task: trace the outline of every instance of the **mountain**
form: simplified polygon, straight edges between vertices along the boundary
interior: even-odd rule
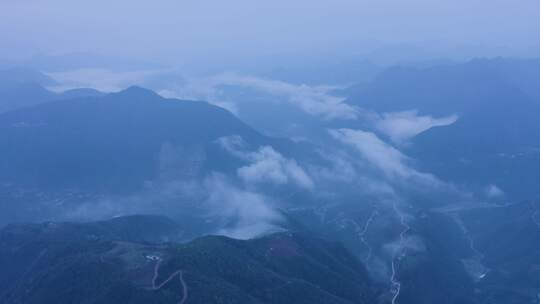
[[[478,295],[479,303],[507,304],[528,303],[537,303],[540,293],[540,249],[538,245],[540,241],[540,203],[536,201],[525,201],[519,203],[506,206],[487,208],[478,208],[460,211],[458,214],[470,236],[471,243],[475,248],[482,263],[485,267],[484,277],[478,284]]]
[[[24,68],[14,68],[6,70],[0,70],[0,114],[6,112],[22,108],[34,106],[42,103],[55,100],[87,97],[104,95],[101,92],[90,89],[75,89],[59,93],[48,90],[46,87],[58,85],[56,81],[50,77],[38,71]]]
[[[97,90],[89,88],[80,88],[78,89],[72,89],[62,92],[58,99],[72,99],[88,97],[102,97],[107,94]]]
[[[4,87],[0,87],[0,113],[8,112],[9,111],[32,106],[56,99],[58,96],[54,93],[35,83],[25,83],[23,84],[18,84],[14,86]]]
[[[306,58],[305,62],[298,64],[298,62],[291,62],[279,67],[270,69],[269,71],[261,71],[261,76],[272,79],[277,79],[288,83],[314,85],[340,85],[352,83],[360,81],[368,81],[374,78],[382,69],[380,66],[366,60],[360,60],[357,58],[349,58],[342,60],[334,60],[326,61],[320,58]]]
[[[132,229],[141,230],[143,222],[146,236],[166,234],[176,230],[175,225],[163,218],[138,216],[102,222],[82,224],[64,223],[25,224],[11,225],[0,231],[0,264],[3,270],[0,275],[0,302],[8,304],[19,303],[156,303],[374,303],[375,289],[361,264],[339,244],[291,232],[274,234],[258,239],[242,241],[216,236],[207,236],[184,244],[176,243],[157,243],[145,238],[144,242]]]
[[[489,187],[496,186],[506,193],[508,198],[516,201],[535,198],[539,195],[534,181],[540,178],[539,162],[540,156],[540,121],[537,116],[540,111],[540,95],[536,89],[539,85],[537,72],[540,68],[540,60],[478,59],[470,62],[425,68],[398,67],[387,70],[369,85],[363,85],[349,96],[348,102],[381,113],[417,110],[420,115],[444,116],[455,115],[459,117],[456,122],[448,126],[429,129],[411,140],[412,144],[405,147],[406,153],[418,160],[423,170],[470,189],[476,192],[480,192]]]
[[[179,154],[176,160],[163,159],[167,149],[194,150],[214,156],[206,156],[210,163],[203,164],[215,170],[231,165],[223,160],[225,156],[216,154],[215,141],[222,136],[239,135],[247,142],[256,145],[270,141],[224,110],[203,102],[183,101],[163,98],[151,91],[137,87],[132,87],[121,92],[103,96],[79,98],[45,103],[37,106],[0,114],[0,146],[4,155],[0,163],[0,181],[42,187],[64,188],[68,187],[113,190],[140,188],[144,182],[158,178],[160,174],[160,162],[188,162],[177,168],[181,174],[191,169],[185,166],[197,167],[200,163],[189,163],[186,154]]]
[[[273,139],[260,134],[227,111],[206,103],[165,98],[137,86],[111,95],[84,89],[55,94],[51,100],[0,113],[0,211],[0,223],[62,219],[109,218],[116,215],[144,213],[165,214],[174,220],[157,216],[117,217],[107,221],[79,223],[54,221],[41,224],[11,224],[0,231],[0,290],[0,303],[62,302],[127,303],[338,303],[461,304],[536,303],[538,299],[538,242],[540,219],[538,203],[510,203],[538,195],[540,131],[536,116],[540,113],[534,71],[521,61],[495,59],[426,67],[401,67],[388,69],[373,81],[339,92],[350,96],[347,103],[381,113],[417,110],[420,116],[458,115],[458,120],[450,125],[429,129],[406,141],[391,144],[408,156],[406,165],[420,172],[433,173],[442,181],[420,174],[397,180],[380,175],[367,161],[328,138],[328,149],[322,144]],[[248,123],[263,126],[299,121],[310,127],[312,138],[329,137],[326,130],[347,127],[375,132],[383,140],[391,139],[367,121],[385,118],[377,115],[345,125],[340,121],[324,123],[276,103],[262,110],[256,100],[271,103],[274,96],[233,86],[219,88],[232,98],[248,105]],[[245,241],[206,235],[218,232],[241,237],[262,227],[263,233],[292,230]],[[307,176],[312,181],[305,187],[289,181]],[[232,136],[230,143],[219,139],[233,135],[242,137],[244,146]],[[324,240],[338,240],[344,247]]]
[[[380,112],[388,112],[405,111],[413,109],[417,110],[424,114],[437,115],[447,115],[451,113],[465,115],[477,110],[484,110],[493,105],[526,105],[533,100],[538,103],[538,96],[532,89],[539,83],[533,71],[537,71],[540,66],[540,60],[486,59],[477,59],[463,63],[440,65],[423,68],[402,66],[392,67],[382,72],[368,85],[362,84],[357,87],[348,89],[349,98],[347,102]],[[509,100],[509,97],[518,97],[518,100]]]
[[[367,204],[362,200],[351,206],[336,205],[322,207],[318,210],[298,210],[290,215],[315,234],[328,239],[338,240],[361,260],[368,270],[373,280],[382,286],[384,292],[377,303],[390,303],[395,296],[396,303],[407,304],[429,303],[476,304],[475,293],[475,282],[461,261],[475,254],[470,250],[468,239],[454,219],[446,214],[412,206],[399,206],[405,211],[406,223],[399,218],[393,206],[385,206],[381,204]],[[400,291],[395,288],[398,282]]]
[[[22,68],[13,68],[4,70],[0,70],[0,88],[11,87],[24,84],[33,83],[42,86],[52,86],[58,84],[54,79],[36,70],[26,68]]]

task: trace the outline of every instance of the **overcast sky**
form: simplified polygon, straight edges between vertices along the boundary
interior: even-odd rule
[[[386,44],[411,44],[427,47],[444,48],[450,52],[465,45],[482,47],[495,53],[502,48],[524,51],[540,43],[540,0],[288,0],[213,0],[170,0],[156,1],[98,0],[88,1],[66,0],[0,0],[0,55],[4,58],[22,57],[37,53],[57,53],[85,52],[141,58],[181,61],[209,62],[218,60],[265,57],[275,54],[355,53]]]

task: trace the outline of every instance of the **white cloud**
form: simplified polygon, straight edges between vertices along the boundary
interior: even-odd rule
[[[394,256],[398,252],[405,250],[410,253],[412,252],[416,253],[425,252],[427,248],[424,240],[418,235],[407,235],[403,240],[397,239],[393,241],[382,246],[383,251],[389,256]]]
[[[261,78],[250,76],[242,76],[235,74],[229,73],[220,75],[215,77],[215,81],[220,84],[243,86],[259,90],[265,93],[275,95],[283,98],[283,100],[297,107],[307,113],[327,120],[338,119],[354,119],[358,118],[359,113],[357,109],[345,103],[345,98],[334,96],[329,93],[335,87],[321,86],[295,85],[281,81]]]
[[[249,151],[245,151],[245,144],[239,136],[222,137],[218,140],[222,147],[232,154],[251,163],[237,170],[238,175],[246,184],[269,183],[279,185],[285,185],[291,183],[305,189],[312,189],[314,185],[313,181],[303,168],[293,159],[288,159],[268,145],[261,147],[255,152]]]
[[[295,160],[285,158],[271,147],[266,146],[261,148],[256,152],[249,153],[248,157],[252,162],[250,165],[239,168],[237,172],[239,177],[247,183],[258,183],[267,182],[279,185],[283,185],[292,182],[301,188],[312,189],[314,186],[312,179],[308,176],[304,169],[299,166]]]
[[[46,73],[61,84],[59,86],[49,88],[55,91],[62,91],[77,88],[91,88],[106,92],[113,92],[121,90],[133,85],[143,85],[146,80],[165,72],[164,70],[152,70],[130,71],[112,71],[107,69],[97,68],[86,68],[62,72]]]
[[[387,144],[372,133],[359,130],[343,129],[338,130],[331,130],[330,133],[334,138],[346,144],[355,148],[362,156],[367,161],[382,171],[386,175],[390,177],[409,177],[417,172],[405,164],[408,158],[395,148]]]
[[[337,181],[341,183],[352,183],[360,178],[355,165],[354,160],[350,158],[348,154],[343,151],[337,150],[331,151],[321,151],[319,154],[321,158],[325,160],[328,164],[324,166],[311,166],[310,173],[320,179],[327,181]]]
[[[330,92],[337,87],[327,86],[296,85],[276,80],[260,78],[252,76],[244,76],[234,73],[223,73],[215,76],[199,78],[192,78],[188,79],[177,71],[168,69],[156,70],[124,71],[116,71],[100,68],[86,68],[68,71],[51,73],[47,74],[58,81],[60,85],[49,89],[57,91],[83,87],[92,88],[106,92],[112,92],[121,90],[132,85],[139,85],[146,86],[165,97],[182,99],[203,100],[226,109],[236,114],[240,113],[241,105],[235,100],[224,100],[220,93],[220,86],[226,85],[252,89],[276,97],[264,101],[279,103],[286,103],[308,114],[325,120],[344,119],[358,119],[362,113],[359,109],[344,102],[345,98],[334,96]]]
[[[57,213],[58,219],[65,220],[86,220],[107,219],[112,217],[139,214],[162,214],[174,218],[182,214],[201,220],[201,230],[203,225],[202,221],[207,221],[213,223],[206,233],[218,234],[241,239],[247,239],[280,230],[279,225],[283,220],[281,215],[274,207],[274,203],[269,197],[257,192],[241,188],[225,176],[217,174],[211,174],[200,180],[176,180],[151,184],[146,190],[123,197],[105,197],[71,206],[61,206]]]
[[[246,143],[241,136],[237,135],[231,135],[233,136],[228,136],[222,137],[217,140],[217,143],[224,149],[236,157],[241,158],[246,158]]]
[[[360,181],[371,188],[370,191],[375,194],[380,198],[384,198],[388,195],[398,195],[396,198],[404,199],[412,193],[424,196],[437,197],[436,203],[440,204],[444,201],[453,200],[470,200],[469,194],[463,192],[450,183],[442,181],[432,174],[419,171],[413,166],[413,160],[391,145],[383,141],[373,133],[360,130],[344,129],[337,130],[330,130],[329,133],[339,142],[352,149],[352,152],[356,152],[356,161],[355,165]]]
[[[217,105],[224,104],[230,107],[234,104],[233,108],[237,111],[241,107],[233,101],[225,102],[221,99],[219,87],[224,85],[235,86],[252,89],[264,94],[268,94],[275,97],[267,101],[278,103],[287,103],[310,115],[326,120],[343,119],[347,120],[352,119],[357,119],[361,114],[360,110],[344,102],[344,98],[332,95],[330,91],[337,88],[330,86],[319,86],[297,85],[281,81],[250,76],[244,76],[234,73],[225,73],[214,76],[205,78],[192,79],[184,86],[177,89],[176,94],[177,98],[202,99]],[[252,101],[257,102],[257,98]]]
[[[419,116],[417,110],[412,110],[410,111],[383,113],[382,118],[375,123],[376,129],[389,137],[395,143],[401,143],[417,135],[434,127],[447,126],[452,124],[458,120],[458,116],[454,115],[439,118],[435,118],[431,116]]]
[[[485,194],[486,194],[488,198],[499,198],[503,196],[505,194],[503,190],[498,187],[497,185],[491,184],[485,188]]]
[[[214,175],[206,180],[205,184],[205,188],[210,194],[206,203],[210,205],[213,214],[218,217],[225,220],[225,226],[219,229],[216,233],[239,239],[247,239],[259,236],[269,232],[280,230],[276,225],[282,220],[281,214],[271,207],[271,203],[268,197],[258,193],[244,190],[238,188],[229,183],[223,176]]]

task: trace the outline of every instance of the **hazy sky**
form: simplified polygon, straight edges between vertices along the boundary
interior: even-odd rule
[[[481,46],[492,51],[504,47],[522,51],[540,43],[540,0],[287,0],[264,1],[260,0],[165,0],[161,1],[111,0],[80,1],[72,0],[0,0],[0,57],[25,57],[38,52],[53,53],[85,52],[162,60],[207,62],[231,59],[266,57],[276,54],[350,53],[367,51],[380,45],[409,43],[445,49],[450,52],[465,45]]]

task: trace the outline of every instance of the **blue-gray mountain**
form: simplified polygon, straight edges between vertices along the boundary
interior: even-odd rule
[[[247,215],[233,208],[231,222],[220,227],[208,211],[200,217],[191,204],[176,204],[183,214],[173,220],[155,216],[120,217],[106,221],[83,223],[10,224],[0,232],[0,298],[3,303],[71,303],[85,300],[91,303],[301,303],[378,303],[421,304],[426,303],[471,304],[536,303],[540,294],[538,248],[540,233],[540,206],[533,200],[522,203],[502,204],[537,196],[538,164],[538,91],[535,61],[481,60],[462,64],[423,68],[394,68],[382,73],[375,81],[344,92],[351,95],[349,102],[383,113],[417,109],[421,115],[459,115],[459,120],[450,126],[431,129],[413,138],[411,144],[400,146],[424,170],[474,190],[487,188],[486,196],[503,197],[494,204],[468,204],[412,191],[389,200],[357,191],[360,184],[336,184],[335,193],[326,193],[327,188],[310,191],[250,184],[244,189],[251,197],[233,193],[219,199],[216,208],[227,199],[236,201],[256,197],[256,191],[275,196],[282,220],[277,229],[288,231],[245,242],[221,237],[196,237],[227,227]],[[44,97],[32,97],[27,89],[13,90],[12,106],[0,115],[0,147],[3,153],[0,162],[0,223],[47,219],[51,214],[42,209],[43,204],[62,210],[85,203],[82,213],[100,208],[143,201],[158,206],[156,197],[139,194],[149,185],[165,181],[194,180],[216,171],[233,180],[245,162],[217,144],[219,138],[238,134],[253,152],[265,144],[317,172],[324,159],[310,144],[270,138],[252,129],[226,110],[201,102],[167,99],[137,86],[111,95],[84,89],[57,94],[45,90],[48,80],[30,72],[8,87],[31,86]],[[340,241],[346,249],[313,236]],[[313,130],[328,128],[327,121]],[[345,127],[334,121],[331,128]],[[169,188],[150,188],[158,189],[168,195]],[[502,196],[495,184],[506,192]]]
[[[0,302],[8,304],[17,303],[230,303],[373,303],[376,290],[360,263],[339,244],[296,233],[280,233],[248,241],[242,241],[221,237],[204,237],[185,244],[175,243],[163,243],[163,240],[173,240],[182,235],[181,226],[166,218],[146,216],[138,216],[84,224],[66,223],[22,224],[9,226],[0,231]]]
[[[70,90],[60,93],[56,93],[47,89],[48,86],[53,86],[58,84],[55,80],[48,76],[35,70],[20,68],[15,68],[7,70],[0,70],[0,113],[36,105],[49,101],[79,97],[87,97],[104,95],[100,92],[92,89],[78,89]]]
[[[247,141],[256,145],[269,140],[246,125],[225,110],[202,102],[167,100],[150,91],[135,86],[124,91],[99,97],[85,97],[44,103],[40,105],[0,114],[0,144],[3,154],[0,164],[0,180],[7,182],[39,187],[93,189],[119,191],[141,187],[145,181],[153,180],[159,177],[160,152],[166,144],[175,147],[199,149],[208,156],[212,169],[227,167],[226,157],[211,149],[217,139],[224,136],[239,135]]]
[[[459,118],[455,123],[449,126],[431,129],[416,137],[405,151],[416,160],[424,170],[474,191],[494,184],[509,196],[505,198],[515,201],[538,198],[538,181],[540,177],[540,77],[540,60],[479,59],[461,64],[452,64],[424,68],[402,67],[391,68],[380,74],[372,83],[348,90],[349,102],[379,112],[395,112],[417,110],[420,115],[446,116],[456,114]]]

